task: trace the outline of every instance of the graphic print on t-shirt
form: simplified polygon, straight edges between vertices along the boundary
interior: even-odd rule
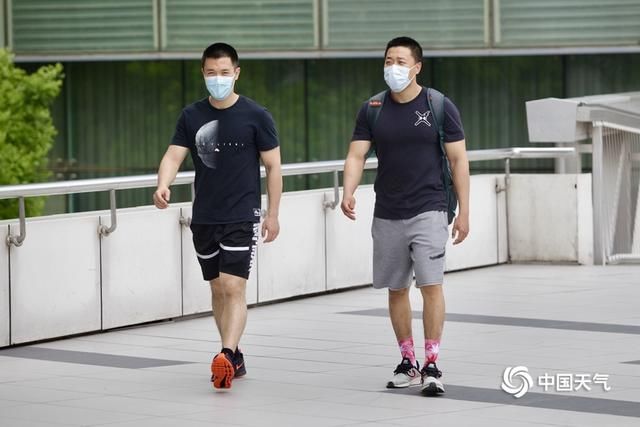
[[[429,117],[431,113],[431,111],[427,111],[424,113],[420,113],[419,111],[415,111],[416,116],[417,114],[418,119],[414,124],[416,127],[423,123],[431,128],[431,124],[428,120]]]
[[[192,224],[229,224],[246,222],[257,223],[261,220],[260,152],[277,148],[279,144],[273,119],[266,109],[252,100],[240,95],[235,104],[227,109],[217,109],[212,106],[208,98],[204,98],[184,108],[178,120],[171,144],[189,149],[195,170]]]
[[[221,151],[218,147],[218,120],[213,120],[203,125],[197,132],[195,138],[195,143],[198,155],[204,164],[208,167],[214,169],[216,168],[217,154]]]

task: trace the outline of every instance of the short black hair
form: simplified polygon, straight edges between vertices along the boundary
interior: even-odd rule
[[[237,52],[231,45],[224,43],[218,42],[210,45],[205,49],[202,55],[201,64],[202,68],[204,68],[205,61],[209,58],[216,59],[226,57],[230,58],[233,65],[236,68],[239,64],[239,60]]]
[[[423,56],[423,52],[422,48],[418,42],[410,37],[402,36],[393,39],[389,41],[386,47],[385,54],[385,59],[389,49],[395,47],[405,47],[409,49],[417,63],[422,61]]]

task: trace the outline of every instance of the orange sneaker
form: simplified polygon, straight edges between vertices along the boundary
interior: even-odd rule
[[[223,389],[231,388],[231,384],[235,374],[235,370],[233,361],[231,357],[225,353],[219,352],[213,359],[211,365],[212,380],[214,388]]]

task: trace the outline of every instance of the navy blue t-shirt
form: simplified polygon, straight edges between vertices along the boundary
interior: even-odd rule
[[[171,144],[189,148],[195,168],[195,196],[193,207],[192,222],[198,224],[220,224],[246,222],[259,222],[261,213],[260,204],[260,171],[259,152],[271,150],[279,145],[275,124],[269,112],[251,99],[240,96],[236,103],[228,108],[220,110],[213,107],[207,97],[184,108],[179,118]]]
[[[407,219],[427,211],[447,211],[446,195],[442,179],[442,158],[438,132],[428,105],[426,91],[424,87],[420,94],[410,102],[398,103],[387,93],[379,116],[372,131],[369,127],[366,114],[369,101],[365,102],[358,113],[352,141],[363,140],[370,141],[374,139],[378,161],[377,174],[374,187],[376,198],[374,216],[385,219]],[[454,142],[464,139],[464,133],[458,109],[449,99],[445,98],[445,118],[443,128],[446,142]]]

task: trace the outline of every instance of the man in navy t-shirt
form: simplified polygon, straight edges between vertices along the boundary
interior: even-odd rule
[[[195,167],[195,194],[191,227],[194,245],[204,278],[211,285],[213,314],[222,343],[222,350],[214,357],[211,365],[212,381],[215,388],[231,388],[232,378],[246,374],[243,355],[237,347],[246,324],[247,312],[245,293],[247,280],[255,252],[261,215],[260,159],[266,168],[268,207],[262,226],[262,235],[266,242],[274,241],[279,232],[278,212],[282,189],[281,164],[279,144],[274,122],[267,110],[250,99],[235,93],[234,85],[240,74],[239,59],[234,47],[223,43],[214,43],[205,50],[202,57],[202,73],[210,96],[184,108],[179,118],[171,144],[161,162],[158,173],[158,187],[153,197],[155,205],[161,209],[167,208],[170,197],[169,188],[187,154],[190,153]]]
[[[378,161],[378,168],[374,187],[376,195],[372,233],[374,246],[373,283],[374,288],[388,288],[390,318],[398,343],[402,359],[386,387],[399,388],[422,384],[422,394],[431,395],[445,392],[436,365],[444,321],[445,306],[442,288],[446,244],[448,237],[448,221],[446,192],[443,182],[442,155],[438,131],[427,98],[427,91],[417,83],[416,77],[421,71],[423,54],[421,46],[412,38],[400,37],[389,41],[385,52],[384,77],[389,89],[386,94],[378,117],[373,125],[368,121],[367,108],[374,108],[369,101],[364,103],[358,114],[345,165],[342,211],[348,218],[355,220],[355,191],[360,181],[367,154],[374,140]],[[462,124],[458,110],[450,100],[445,97],[443,126],[446,157],[450,162],[455,190],[459,201],[459,208],[453,226],[454,245],[466,239],[469,228],[469,170]],[[409,292],[411,280],[415,273],[415,285],[420,289],[423,299],[423,320],[425,340],[425,360],[422,371],[416,359],[411,326],[412,320]]]

